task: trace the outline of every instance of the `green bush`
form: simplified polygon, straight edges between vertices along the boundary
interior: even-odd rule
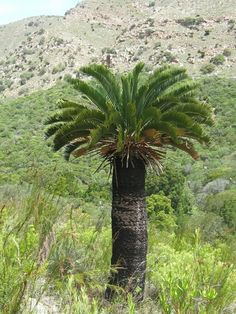
[[[148,267],[150,271],[149,277],[151,282],[156,286],[157,292],[157,297],[161,306],[163,313],[223,313],[224,309],[233,301],[235,297],[234,292],[236,288],[236,274],[232,264],[222,261],[221,250],[214,248],[207,244],[201,244],[199,231],[197,230],[195,235],[194,244],[190,246],[184,238],[181,242],[175,242],[175,246],[165,243],[155,243],[154,238],[150,239],[151,244],[150,251],[157,252],[158,262],[156,260],[155,255],[150,253],[148,257]],[[161,237],[157,233],[156,238]],[[153,233],[150,237],[154,237]]]
[[[148,174],[146,182],[146,192],[147,196],[152,196],[150,195],[156,194],[163,193],[167,198],[171,200],[171,206],[174,210],[176,214],[184,213],[190,212],[192,207],[191,203],[192,201],[191,194],[187,190],[185,178],[181,170],[172,166],[168,165],[164,170],[163,174],[159,176],[153,173]]]
[[[201,17],[187,17],[183,19],[180,19],[176,20],[176,22],[185,27],[192,28],[193,26],[197,26],[203,23],[204,21],[205,20]]]
[[[116,49],[114,48],[106,47],[102,49],[102,54],[108,53],[106,54],[112,54],[116,55],[117,53]]]
[[[207,200],[205,205],[208,211],[211,211],[219,215],[223,218],[225,223],[234,231],[236,231],[236,189],[231,189],[233,190],[228,190],[217,194],[211,195],[207,197]]]
[[[149,215],[152,222],[156,225],[158,229],[171,231],[175,229],[176,227],[176,218],[174,215],[174,210],[171,206],[171,200],[165,196],[160,194],[156,195],[155,193],[147,198],[147,211]]]
[[[20,74],[20,78],[23,80],[27,80],[31,79],[34,75],[34,73],[32,72],[25,72]]]
[[[214,56],[216,57],[211,58],[210,62],[214,64],[215,65],[221,65],[225,62],[225,58],[224,55],[220,54],[218,55]]]
[[[66,66],[65,65],[64,63],[61,63],[57,65],[52,69],[52,74],[60,73],[60,72],[64,71]]]
[[[155,5],[155,1],[151,1],[151,3],[150,1],[148,6],[150,7],[154,7]]]
[[[200,69],[200,71],[204,74],[209,74],[213,72],[214,72],[215,68],[215,67],[214,65],[209,63],[210,64],[204,64]]]
[[[0,84],[0,92],[3,92],[6,88],[4,85]]]
[[[226,58],[227,57],[231,56],[232,52],[231,49],[227,48],[225,50],[224,48],[223,54]]]

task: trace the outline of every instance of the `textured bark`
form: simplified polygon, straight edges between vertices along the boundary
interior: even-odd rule
[[[145,282],[146,261],[147,247],[147,219],[145,197],[145,166],[140,160],[135,159],[127,166],[122,164],[120,160],[116,160],[113,171],[112,190],[113,188],[112,213],[112,254],[111,265],[116,271],[111,273],[109,285],[116,285],[123,288],[127,293],[131,293],[137,301],[141,301],[143,298]],[[111,287],[106,290],[106,299],[112,299],[114,291]]]

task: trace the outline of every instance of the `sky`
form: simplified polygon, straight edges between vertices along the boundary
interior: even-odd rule
[[[0,25],[5,24],[19,20],[28,17],[42,15],[63,15],[69,9],[75,6],[79,1],[77,0],[0,0]]]

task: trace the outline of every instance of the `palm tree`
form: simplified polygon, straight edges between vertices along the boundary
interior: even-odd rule
[[[91,80],[72,79],[71,84],[80,92],[82,97],[76,102],[61,100],[59,105],[60,109],[46,122],[50,125],[46,132],[47,137],[53,136],[54,151],[58,151],[63,147],[66,160],[72,155],[76,158],[89,153],[95,153],[103,158],[103,164],[110,164],[112,168],[112,251],[111,265],[112,269],[106,295],[109,300],[114,294],[114,286],[122,287],[126,292],[131,292],[138,302],[143,299],[145,280],[147,245],[147,219],[145,199],[145,178],[146,168],[150,167],[158,172],[162,172],[162,160],[165,156],[166,149],[172,147],[185,151],[195,159],[199,157],[193,146],[192,139],[202,144],[209,142],[209,138],[206,134],[202,125],[212,125],[212,109],[205,103],[198,101],[195,95],[198,84],[187,75],[185,69],[167,66],[162,66],[146,77],[140,75],[144,67],[144,63],[138,63],[130,73],[119,76],[115,76],[106,66],[94,64],[80,68],[81,73],[90,76]]]

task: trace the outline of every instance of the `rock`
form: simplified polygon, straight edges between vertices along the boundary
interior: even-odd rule
[[[219,193],[225,191],[228,186],[230,183],[230,181],[225,179],[217,179],[208,183],[203,187],[202,192],[206,194],[214,194]]]
[[[59,309],[57,303],[56,303],[54,298],[52,297],[47,296],[43,296],[41,300],[38,303],[37,300],[34,298],[33,297],[30,301],[30,307],[31,311],[35,314],[57,314],[59,313]]]
[[[183,173],[186,175],[189,175],[191,173],[192,169],[192,164],[189,163],[185,165],[183,169]]]

